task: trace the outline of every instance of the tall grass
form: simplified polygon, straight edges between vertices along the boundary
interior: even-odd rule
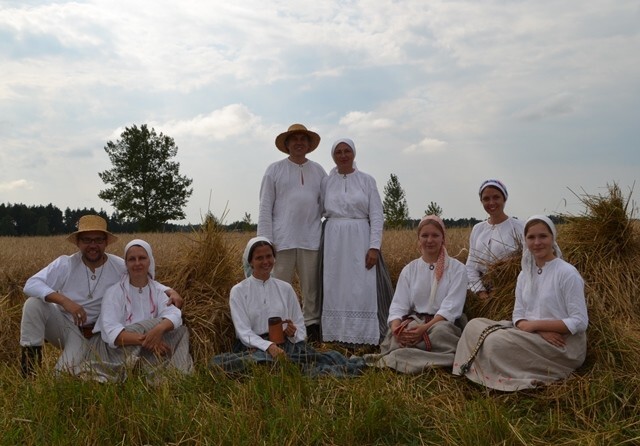
[[[585,212],[560,229],[560,243],[569,261],[577,265],[586,280],[590,322],[587,363],[566,380],[538,389],[512,393],[493,392],[450,374],[448,370],[428,370],[417,376],[407,376],[374,368],[353,379],[310,378],[288,363],[256,368],[245,375],[232,377],[206,367],[206,359],[224,343],[211,335],[211,326],[224,331],[226,320],[206,312],[224,312],[229,287],[242,276],[239,263],[242,247],[251,234],[196,233],[189,235],[143,234],[155,249],[159,279],[175,287],[185,296],[185,315],[200,335],[194,337],[197,365],[194,376],[171,378],[154,388],[135,375],[123,384],[97,384],[64,376],[53,378],[51,369],[58,352],[51,348],[39,376],[25,381],[18,376],[17,345],[22,285],[26,278],[60,254],[75,251],[63,238],[0,239],[0,444],[71,444],[75,445],[162,444],[334,444],[589,445],[640,444],[640,373],[640,330],[637,280],[640,276],[640,252],[637,226],[623,239],[609,236],[601,228],[633,228],[626,205],[614,190],[606,197],[586,197]],[[493,300],[481,303],[470,296],[465,310],[469,316],[508,317],[513,304],[513,286],[520,259],[514,257],[492,267],[492,281],[498,290]],[[394,282],[403,266],[418,255],[414,231],[386,231],[382,250]],[[448,252],[464,262],[469,229],[448,231]],[[110,251],[120,254],[123,245],[135,235],[124,235]]]

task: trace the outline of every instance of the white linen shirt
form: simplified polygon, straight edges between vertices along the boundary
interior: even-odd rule
[[[261,182],[257,235],[266,237],[274,244],[276,251],[298,248],[313,250],[319,250],[321,232],[321,216],[322,206],[320,198],[321,183],[326,174],[325,170],[318,163],[308,160],[300,165],[286,158],[270,165],[267,169]]]
[[[94,274],[82,261],[82,255],[80,251],[70,255],[64,255],[59,257],[37,273],[28,279],[24,287],[24,293],[28,296],[43,299],[48,295],[57,291],[83,307],[87,315],[86,326],[97,321],[100,311],[102,299],[108,289],[119,281],[126,270],[124,261],[120,257],[107,253],[107,261],[101,266],[95,269]],[[75,322],[72,315],[62,310],[63,315],[71,321]],[[95,275],[95,279],[91,279],[91,275]],[[91,290],[92,298],[88,298]]]
[[[266,351],[272,342],[264,339],[259,335],[268,333],[268,317],[279,317],[283,320],[290,319],[295,325],[297,329],[293,337],[287,338],[293,343],[304,341],[306,337],[306,329],[304,323],[304,318],[296,295],[290,284],[271,276],[266,282],[256,278],[252,275],[235,285],[230,291],[230,307],[231,315],[237,337],[245,346]]]
[[[524,221],[510,217],[502,223],[495,225],[490,224],[486,221],[481,222],[473,226],[471,233],[469,253],[466,264],[466,268],[469,282],[469,289],[475,293],[486,290],[481,280],[482,275],[486,274],[488,264],[505,257],[510,253],[517,250],[523,240],[524,228]]]
[[[100,316],[93,331],[100,332],[103,341],[113,348],[120,347],[115,344],[117,336],[129,325],[146,320],[156,318],[163,318],[171,321],[175,329],[182,325],[182,311],[173,305],[167,305],[169,299],[164,291],[166,287],[155,281],[150,280],[148,285],[142,289],[142,294],[137,287],[131,286],[126,277],[123,283],[117,283],[108,289],[102,302]],[[127,311],[125,306],[127,294],[131,302],[131,319],[127,320]]]
[[[574,266],[561,259],[557,258],[546,263],[541,274],[532,274],[533,283],[531,289],[531,295],[523,296],[524,283],[526,279],[524,270],[519,274],[516,287],[516,297],[512,319],[514,324],[521,320],[562,320],[572,335],[586,331],[588,324],[588,317],[584,291],[584,281]]]
[[[322,180],[322,192],[324,207],[324,217],[331,218],[365,219],[369,221],[370,229],[369,248],[380,249],[382,241],[384,218],[382,204],[375,179],[366,173],[357,170],[352,173],[346,175],[335,172]]]
[[[435,279],[435,269],[429,269],[429,264],[420,258],[414,260],[404,267],[400,274],[393,299],[390,307],[388,321],[389,325],[393,320],[399,319],[412,312],[439,315],[448,321],[453,322],[461,316],[466,299],[467,279],[465,266],[456,259],[449,257],[449,265],[445,270],[437,288],[434,305],[430,306],[429,301],[432,283]]]

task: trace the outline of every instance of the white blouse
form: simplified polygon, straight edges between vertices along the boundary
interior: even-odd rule
[[[430,269],[430,265],[421,258],[415,259],[403,268],[399,277],[395,292],[389,311],[388,323],[412,312],[440,315],[448,321],[453,322],[461,316],[466,298],[467,278],[464,265],[456,259],[449,257],[447,267],[438,286],[434,302],[430,304],[429,299],[432,283],[435,279],[435,268]]]
[[[522,271],[518,277],[516,288],[516,299],[512,318],[514,325],[520,320],[524,319],[531,320],[562,320],[572,334],[576,334],[586,331],[588,324],[588,317],[584,291],[584,281],[575,267],[561,259],[557,258],[546,263],[540,274],[533,273],[528,279],[529,275]],[[523,294],[525,280],[533,280],[531,295],[525,296]]]
[[[276,278],[272,277],[265,281],[256,278],[252,275],[234,286],[230,293],[230,307],[231,315],[237,337],[245,346],[266,351],[273,342],[263,339],[260,335],[268,333],[268,319],[272,317],[279,317],[283,320],[290,319],[295,325],[297,329],[293,337],[288,338],[293,343],[304,341],[306,337],[306,330],[302,313],[299,302],[293,289],[290,284]]]
[[[102,302],[102,307],[100,316],[93,331],[96,333],[101,331],[101,337],[110,347],[117,348],[115,342],[118,335],[129,325],[146,320],[156,318],[163,318],[171,321],[175,330],[182,325],[182,311],[173,305],[167,305],[169,299],[164,291],[166,287],[155,281],[150,280],[148,285],[139,292],[139,288],[130,285],[127,279],[124,284],[118,283],[109,288]],[[130,304],[126,305],[128,300]]]

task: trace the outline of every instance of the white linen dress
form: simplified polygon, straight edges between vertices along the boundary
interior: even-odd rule
[[[381,338],[378,310],[376,280],[376,266],[367,270],[365,264],[366,254],[370,248],[380,249],[384,221],[382,205],[375,179],[369,175],[356,169],[353,173],[343,175],[334,170],[322,183],[324,215],[327,220],[324,233],[322,328],[323,340],[329,342],[334,341],[357,344],[369,344],[378,345]]]

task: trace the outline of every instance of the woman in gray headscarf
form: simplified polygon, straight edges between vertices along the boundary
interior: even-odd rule
[[[588,318],[584,292],[584,282],[577,270],[562,259],[562,254],[556,241],[557,233],[554,225],[547,216],[535,215],[527,220],[524,230],[525,242],[522,259],[522,270],[517,279],[516,298],[512,320],[496,322],[483,318],[473,319],[466,325],[458,344],[452,372],[457,375],[464,375],[473,381],[498,390],[511,391],[534,387],[565,378],[585,361],[586,353],[586,333]]]

